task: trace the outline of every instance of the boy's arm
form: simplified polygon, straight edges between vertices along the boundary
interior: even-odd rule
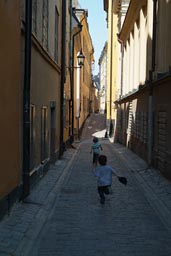
[[[97,167],[94,167],[93,169],[93,173],[95,177],[99,177],[99,172]]]
[[[112,173],[113,175],[117,177],[119,176],[116,174],[116,170],[112,168],[111,167]]]

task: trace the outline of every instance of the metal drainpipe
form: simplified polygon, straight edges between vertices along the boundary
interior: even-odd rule
[[[81,24],[84,19],[85,19],[85,15],[80,22],[79,20],[78,28],[79,26],[79,31],[77,31],[72,37],[70,33],[70,35],[71,45],[70,43],[71,48],[70,49],[72,53],[70,57],[70,61],[71,67],[70,73],[71,89],[71,95],[70,106],[69,106],[71,109],[71,119],[69,115],[69,126],[70,128],[71,125],[71,129],[69,128],[69,129],[70,141],[71,145],[74,140],[74,44],[76,35],[78,35],[82,30],[82,26]],[[72,5],[72,1],[70,1],[70,15],[72,15],[73,10]],[[72,18],[71,16],[70,23],[71,28],[72,26]],[[83,10],[84,12],[84,9],[80,9],[78,10]],[[72,31],[71,32],[72,34]]]
[[[111,36],[110,34],[111,38],[111,51],[110,66],[110,120],[111,122],[112,111],[111,106],[112,108],[112,72],[113,64],[112,66],[113,62],[113,58],[112,60],[113,54],[113,8],[111,8]]]
[[[25,15],[25,61],[24,80],[23,101],[23,190],[22,199],[24,199],[29,195],[30,191],[30,178],[29,174],[30,170],[30,87],[31,67],[31,43],[32,23],[32,0],[26,0]]]
[[[155,71],[156,51],[156,37],[157,13],[157,0],[153,0],[153,29],[152,48],[152,64],[151,69],[149,73],[150,88],[149,89],[149,95],[148,114],[148,165],[151,166],[152,162],[152,157],[153,139],[153,83],[153,72]]]
[[[118,38],[118,41],[121,45],[121,87],[119,99],[120,97],[120,100],[123,93],[123,63],[124,49],[124,42],[119,38],[119,34],[117,34]]]
[[[70,0],[70,54],[69,67],[73,66],[72,65],[72,0]],[[71,107],[72,99],[71,100],[72,96],[69,97],[71,97],[69,101],[69,138],[71,135],[71,115],[70,110],[72,106]],[[72,87],[72,73],[70,69],[70,90],[73,90],[71,89]],[[71,91],[70,93],[72,94]]]
[[[156,37],[157,21],[157,1],[159,0],[153,0],[154,4],[153,9],[153,33],[152,48],[152,70],[153,72],[155,71],[156,53]]]
[[[117,105],[119,105],[121,108],[121,101],[123,93],[123,66],[124,50],[124,42],[119,38],[119,34],[117,34],[118,38],[118,41],[121,45],[121,82],[120,93]],[[117,119],[119,114],[119,117],[121,114],[120,115],[120,110],[119,108],[119,113],[118,112],[118,106],[117,109]],[[119,141],[119,140],[118,136],[115,141]],[[119,128],[118,129],[119,131]]]
[[[112,121],[112,75],[113,61],[112,63],[113,59],[112,61],[113,53],[113,0],[111,4],[112,5],[111,8],[111,39],[110,37],[111,45],[111,49],[110,64],[110,103],[109,101],[110,107],[110,116],[108,126],[108,130],[109,136],[112,136],[112,124],[113,126]]]
[[[65,75],[66,53],[66,0],[63,0],[62,3],[62,41],[61,58],[61,85],[60,102],[60,148],[59,157],[63,155],[64,149],[63,132],[63,121],[64,103],[64,89],[65,79]]]

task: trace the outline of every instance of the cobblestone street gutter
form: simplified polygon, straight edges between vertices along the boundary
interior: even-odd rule
[[[27,251],[29,256],[30,251],[35,240],[38,236],[43,226],[48,218],[49,218],[52,211],[53,205],[59,194],[62,185],[66,179],[72,169],[72,163],[77,153],[77,149],[71,149],[73,148],[67,150],[62,158],[62,160],[58,160],[54,165],[52,165],[48,172],[42,179],[39,183],[31,192],[30,196],[27,198],[26,203],[17,203],[10,212],[10,216],[6,216],[0,223],[0,256],[23,256],[27,255],[26,253]]]
[[[163,177],[159,171],[155,169],[151,168],[149,168],[145,162],[130,150],[119,144],[115,144],[113,148],[114,154],[118,155],[116,156],[121,159],[122,163],[125,163],[125,168],[130,171],[132,175],[131,175],[136,181],[149,202],[152,206],[171,235],[171,183]]]
[[[0,223],[0,256],[32,256],[32,249],[40,234],[44,226],[52,217],[56,204],[58,207],[58,196],[60,196],[61,190],[72,176],[72,170],[74,163],[78,158],[81,149],[81,145],[85,145],[84,149],[92,144],[92,124],[91,119],[88,119],[82,134],[83,140],[79,143],[74,144],[75,149],[69,148],[64,154],[61,160],[58,160],[55,164],[51,166],[47,173],[32,191],[30,195],[27,199],[27,203],[18,203],[11,211],[10,216],[6,216]],[[104,129],[101,139],[111,162],[116,168],[124,171],[128,177],[128,182],[137,184],[139,190],[141,190],[142,200],[144,196],[155,211],[164,226],[169,232],[171,235],[171,183],[164,178],[162,176],[159,171],[153,169],[149,169],[146,163],[129,149],[119,144],[113,144],[103,138],[104,134]],[[84,154],[82,159],[85,164]],[[99,129],[99,125],[95,124],[95,126]],[[94,116],[98,118],[99,116]]]

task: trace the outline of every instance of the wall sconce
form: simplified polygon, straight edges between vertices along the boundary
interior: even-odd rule
[[[82,50],[82,48],[77,56],[78,64],[80,68],[84,65],[85,56],[83,55]]]
[[[77,58],[77,65],[79,66],[74,66],[66,67],[66,68],[70,69],[74,68],[72,69],[77,68],[81,68],[84,64],[85,57],[82,51],[82,48],[79,53],[78,51]]]

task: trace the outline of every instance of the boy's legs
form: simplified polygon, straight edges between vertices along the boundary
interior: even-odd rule
[[[111,186],[104,186],[104,193],[107,195],[111,194],[110,193],[109,187]]]
[[[112,186],[99,186],[98,188],[98,192],[100,196],[100,200],[101,204],[104,204],[105,202],[105,194],[108,195],[112,192],[110,192],[110,187]]]
[[[106,203],[105,202],[105,197],[104,192],[105,194],[104,189],[105,188],[101,186],[101,188],[99,185],[98,190],[98,191],[100,198],[101,205],[102,204]]]
[[[93,156],[93,165],[96,166],[97,166],[97,165],[99,154],[94,153]]]

